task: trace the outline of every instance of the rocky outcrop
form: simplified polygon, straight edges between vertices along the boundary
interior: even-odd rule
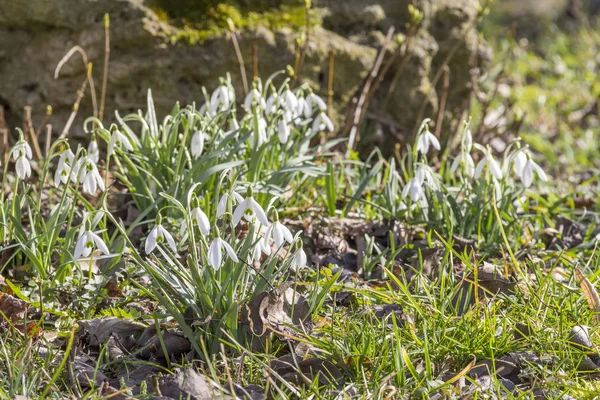
[[[216,34],[197,44],[171,41],[178,29],[163,22],[140,0],[12,0],[0,2],[0,103],[4,108],[10,125],[19,126],[24,105],[32,105],[34,123],[41,121],[48,104],[53,108],[51,122],[55,132],[61,130],[67,120],[85,74],[84,64],[76,56],[66,63],[57,80],[53,76],[57,63],[72,46],[80,45],[93,63],[93,74],[99,98],[104,49],[103,16],[109,12],[111,21],[111,49],[105,122],[111,119],[115,108],[124,113],[144,108],[147,88],[152,88],[157,110],[167,112],[178,99],[183,104],[202,101],[201,86],[207,86],[209,90],[218,84],[217,78],[230,71],[234,83],[241,89],[239,69],[233,47],[225,32]],[[431,80],[444,62],[449,58],[450,78],[447,106],[447,120],[457,119],[465,108],[473,65],[482,66],[489,55],[486,45],[478,39],[474,22],[477,15],[477,0],[417,0],[416,5],[426,15],[410,49],[410,58],[397,82],[396,89],[388,95],[387,90],[397,68],[391,68],[373,102],[374,114],[368,114],[367,118],[375,119],[401,137],[412,130],[418,117],[432,116],[438,105],[438,91]],[[302,75],[321,95],[326,96],[327,62],[330,50],[335,50],[334,100],[341,116],[348,102],[357,92],[373,64],[385,33],[392,24],[401,33],[409,19],[408,6],[413,0],[347,1],[323,0],[313,2],[322,23],[313,28]],[[298,33],[286,28],[274,31],[258,28],[242,32],[240,40],[245,59],[250,65],[252,42],[258,46],[260,76],[265,76],[294,63],[295,43]],[[80,133],[82,120],[93,113],[90,97],[86,94],[71,134]],[[424,104],[425,115],[418,115]]]

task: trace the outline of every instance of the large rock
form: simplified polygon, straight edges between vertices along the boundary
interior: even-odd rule
[[[217,78],[229,71],[241,94],[241,80],[233,47],[225,31],[192,46],[184,41],[172,42],[179,29],[162,22],[141,0],[0,0],[0,105],[4,105],[9,124],[20,127],[23,106],[32,105],[34,124],[41,122],[47,105],[52,105],[53,115],[50,120],[55,132],[62,131],[86,72],[80,57],[73,57],[63,68],[58,79],[53,77],[57,63],[72,46],[80,45],[93,63],[93,74],[99,101],[104,51],[103,15],[109,12],[111,20],[111,48],[105,122],[111,120],[115,109],[125,113],[145,107],[146,90],[151,87],[158,112],[167,112],[178,99],[183,104],[202,101],[201,87],[205,85],[210,90],[218,84]],[[433,88],[432,79],[449,55],[450,85],[446,110],[446,121],[457,120],[466,106],[473,65],[482,66],[489,56],[487,47],[477,36],[474,24],[477,13],[477,0],[417,0],[416,5],[426,14],[422,26],[410,49],[410,58],[387,102],[383,102],[397,66],[391,68],[373,101],[369,121],[384,121],[376,125],[395,132],[399,139],[412,132],[418,117],[433,116],[437,110],[439,86]],[[409,19],[408,6],[414,0],[349,1],[324,0],[314,3],[322,23],[313,28],[302,75],[322,96],[326,95],[329,50],[335,50],[334,98],[341,122],[349,102],[358,92],[374,61],[388,27],[395,26],[397,32],[403,32]],[[258,45],[260,75],[264,76],[294,63],[295,43],[298,33],[290,29],[282,29],[275,32],[260,28],[243,31],[240,40],[247,66],[251,64],[251,42]],[[90,95],[86,94],[71,133],[81,135],[83,119],[93,113]]]

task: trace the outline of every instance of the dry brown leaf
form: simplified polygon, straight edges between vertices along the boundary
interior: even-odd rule
[[[593,318],[595,323],[600,323],[600,297],[596,289],[592,284],[585,276],[577,266],[574,271],[583,293],[587,301],[589,306],[594,312]]]
[[[0,292],[0,312],[2,312],[6,318],[13,320],[21,317],[22,315],[30,305],[28,302],[24,301],[4,292]]]

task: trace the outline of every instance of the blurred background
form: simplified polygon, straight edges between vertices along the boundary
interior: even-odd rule
[[[115,109],[122,115],[145,108],[147,90],[151,87],[159,115],[168,112],[178,100],[182,104],[204,104],[203,85],[210,92],[228,72],[238,91],[238,102],[257,76],[265,79],[271,74],[287,67],[295,70],[291,85],[306,84],[332,105],[337,135],[348,136],[354,124],[359,128],[352,147],[364,155],[376,147],[388,155],[410,141],[422,119],[432,118],[432,130],[447,147],[470,116],[473,136],[500,152],[511,137],[521,134],[534,149],[543,153],[551,171],[579,181],[585,180],[590,166],[598,166],[598,46],[600,42],[595,16],[600,10],[599,0],[425,0],[312,0],[146,0],[13,0],[0,2],[0,126],[10,144],[16,127],[23,127],[43,143],[49,128],[53,138],[62,134],[85,141],[83,121],[92,114],[101,118],[106,125],[115,120]]]

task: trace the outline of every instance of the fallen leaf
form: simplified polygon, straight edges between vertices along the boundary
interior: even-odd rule
[[[575,267],[574,271],[583,293],[587,301],[589,306],[594,313],[593,318],[596,323],[600,323],[600,298],[595,288],[592,284],[579,269],[580,268]]]
[[[98,346],[106,343],[112,335],[123,338],[133,335],[139,335],[146,329],[146,325],[134,321],[112,317],[105,317],[89,320],[83,320],[78,322],[82,329],[79,334],[82,335],[86,335],[88,344],[92,346]]]

